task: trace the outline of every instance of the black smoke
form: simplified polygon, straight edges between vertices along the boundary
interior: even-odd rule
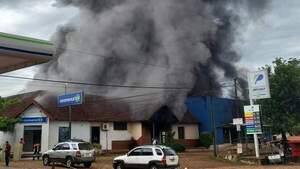
[[[239,27],[248,20],[255,21],[257,17],[261,17],[265,11],[267,4],[266,0],[160,0],[58,0],[54,5],[60,7],[71,6],[79,8],[80,12],[66,25],[59,27],[53,38],[57,48],[56,59],[42,68],[37,76],[48,78],[110,84],[171,87],[170,86],[189,88],[192,90],[158,90],[141,89],[82,87],[88,91],[106,96],[121,97],[136,93],[144,93],[159,92],[156,96],[142,104],[132,106],[134,111],[149,111],[153,112],[163,105],[168,105],[179,116],[184,109],[184,101],[188,95],[205,95],[222,96],[222,81],[233,81],[237,76],[243,89],[246,83],[240,76],[235,64],[240,60],[240,56],[234,48],[233,44],[235,43]]]

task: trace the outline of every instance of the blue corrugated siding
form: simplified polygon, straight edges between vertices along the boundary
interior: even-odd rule
[[[189,97],[186,102],[186,104],[188,108],[197,119],[199,123],[199,126],[200,132],[211,132],[211,111],[215,111],[215,119],[217,130],[217,143],[219,144],[224,143],[223,130],[221,126],[224,124],[232,123],[232,119],[233,117],[232,115],[234,111],[234,100],[229,99],[219,98],[212,97],[212,98],[204,96],[200,96],[202,97]],[[210,105],[210,100],[213,102]],[[212,105],[211,107],[209,106]]]

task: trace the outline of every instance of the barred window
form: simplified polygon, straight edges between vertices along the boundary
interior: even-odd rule
[[[127,130],[127,123],[125,122],[114,122],[114,130]]]

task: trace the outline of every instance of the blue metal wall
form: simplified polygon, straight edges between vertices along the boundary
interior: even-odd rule
[[[200,133],[203,132],[211,132],[211,111],[215,111],[215,120],[217,132],[217,144],[221,144],[224,143],[223,131],[222,126],[224,124],[232,123],[233,113],[235,109],[234,108],[234,100],[228,99],[211,97],[207,96],[200,96],[198,97],[189,97],[186,102],[187,107],[188,109],[197,119],[199,123],[199,129]]]

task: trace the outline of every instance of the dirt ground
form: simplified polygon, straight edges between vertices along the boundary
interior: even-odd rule
[[[225,161],[217,160],[212,157],[212,153],[208,152],[199,152],[197,153],[186,153],[180,154],[180,159],[181,169],[207,169],[211,168],[224,169],[253,169],[251,168],[260,169],[295,169],[300,168],[300,165],[296,165],[284,166],[280,165],[274,166],[253,166],[239,164],[237,163],[233,163]],[[27,159],[17,162],[11,162],[10,165],[9,169],[51,169],[51,166],[44,167],[42,164],[42,161],[33,161],[29,159]],[[112,160],[116,155],[107,155],[103,156],[97,157],[97,162],[92,165],[91,169],[112,169]],[[62,165],[58,165],[54,167],[57,169],[61,169],[66,168]],[[1,162],[0,167],[1,169],[4,168],[8,168],[6,167],[5,167],[3,162]],[[79,166],[78,168],[84,168]]]

